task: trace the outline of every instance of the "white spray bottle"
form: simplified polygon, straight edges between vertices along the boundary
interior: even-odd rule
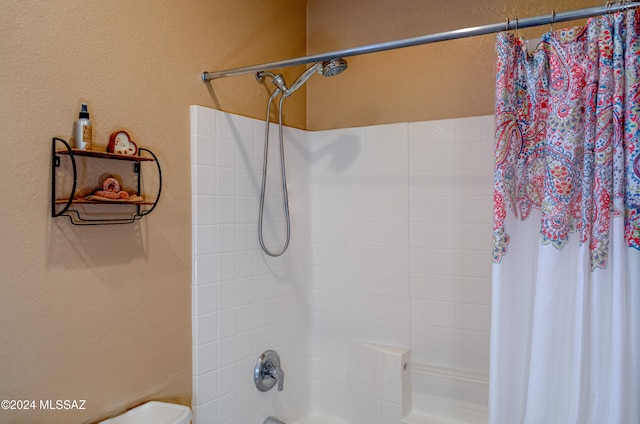
[[[92,150],[92,124],[89,118],[89,113],[87,108],[87,104],[82,103],[81,107],[81,111],[79,113],[79,118],[75,122],[74,130],[75,146],[76,149],[85,150]]]

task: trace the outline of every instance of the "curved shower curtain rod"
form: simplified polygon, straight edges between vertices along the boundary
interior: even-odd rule
[[[212,72],[202,72],[201,77],[204,83],[215,79],[263,71],[273,69],[318,62],[334,59],[421,45],[456,39],[501,32],[507,30],[520,29],[580,19],[640,7],[640,1],[623,1],[615,4],[609,2],[605,5],[556,13],[521,19],[515,18],[512,22],[508,19],[504,22],[482,26],[472,27],[393,41],[352,48],[325,53],[267,63]]]

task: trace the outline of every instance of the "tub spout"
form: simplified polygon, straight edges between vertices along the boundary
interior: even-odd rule
[[[264,424],[285,424],[284,422],[274,417],[270,416],[268,418],[267,417],[263,423]]]

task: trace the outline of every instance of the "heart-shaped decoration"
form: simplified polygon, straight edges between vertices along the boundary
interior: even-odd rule
[[[129,134],[125,131],[118,131],[111,134],[108,146],[107,147],[107,152],[112,153],[131,156],[137,154],[138,150],[136,143],[131,140]]]

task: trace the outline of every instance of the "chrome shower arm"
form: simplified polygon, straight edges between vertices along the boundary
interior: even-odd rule
[[[287,97],[289,90],[287,86],[283,76],[280,74],[275,74],[271,72],[265,71],[260,72],[256,73],[256,80],[260,83],[264,83],[265,76],[269,76],[272,78],[272,82],[277,88],[281,92]]]
[[[277,75],[272,72],[268,71],[259,71],[261,72],[256,72],[256,74],[255,76],[258,83],[263,83],[266,76],[270,76],[273,79],[277,77]]]

